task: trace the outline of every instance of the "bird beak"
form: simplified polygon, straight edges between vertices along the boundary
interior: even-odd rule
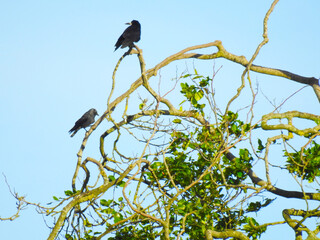
[[[130,22],[128,23],[124,23],[127,25],[132,25],[132,23]]]

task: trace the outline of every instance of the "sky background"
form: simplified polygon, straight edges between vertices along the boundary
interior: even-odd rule
[[[63,191],[71,188],[71,181],[77,160],[76,156],[84,134],[83,129],[73,138],[69,137],[68,131],[82,114],[92,107],[96,108],[100,114],[104,112],[112,82],[111,77],[114,66],[125,50],[121,49],[114,52],[114,44],[127,26],[123,24],[135,19],[140,21],[142,28],[141,40],[137,45],[142,49],[148,69],[152,67],[170,55],[190,46],[221,40],[226,50],[234,54],[243,55],[249,60],[262,38],[262,21],[271,4],[271,0],[221,1],[145,1],[63,1],[59,0],[53,1],[0,1],[0,100],[2,135],[0,142],[0,173],[4,173],[11,187],[32,202],[46,203],[52,201],[52,196],[63,196]],[[254,64],[283,69],[307,77],[320,77],[320,33],[319,29],[320,17],[320,0],[280,0],[269,20],[269,43],[262,49]],[[304,86],[285,79],[258,74],[252,74],[252,78],[258,86],[259,92],[257,115],[273,111],[273,107],[268,100],[278,104]],[[37,214],[34,208],[30,207],[21,213],[19,218],[11,222],[0,222],[0,233],[2,239],[47,239],[49,232],[41,215]],[[229,98],[235,94],[243,68],[222,59],[214,60],[216,67],[223,66],[216,78],[216,98],[222,110]],[[183,61],[172,64],[160,72],[163,91],[177,72],[182,72],[195,66],[202,75],[212,75],[213,61]],[[318,101],[311,88],[306,87],[286,102],[280,111],[298,110],[315,114],[320,114]],[[121,65],[117,77],[115,97],[126,91],[139,76],[139,66],[135,56],[128,56]],[[0,174],[0,217],[8,217],[15,213],[15,200],[9,193],[4,177]],[[99,136],[111,124],[103,122],[95,132],[86,149],[85,155],[99,156],[97,149]],[[277,227],[267,235],[263,235],[262,239],[271,239],[274,234],[283,239],[293,239],[293,232],[287,227],[287,231],[279,232]],[[301,208],[306,207],[303,201],[285,200],[281,206]],[[274,176],[273,180],[279,187],[296,188],[279,180],[279,176]],[[277,220],[270,218],[276,214],[269,211],[262,219],[267,222],[281,220],[281,214]],[[245,99],[234,106],[235,110],[249,102]],[[159,77],[152,80],[157,87]]]

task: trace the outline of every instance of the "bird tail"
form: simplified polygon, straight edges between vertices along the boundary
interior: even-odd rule
[[[121,35],[117,41],[115,45],[115,50],[113,51],[116,51],[122,44],[124,40],[124,37]]]
[[[72,137],[76,134],[79,129],[73,128],[69,130],[69,134],[71,134],[70,138],[71,137]]]
[[[76,134],[78,130],[76,131],[74,131],[71,135],[70,137],[72,137]]]

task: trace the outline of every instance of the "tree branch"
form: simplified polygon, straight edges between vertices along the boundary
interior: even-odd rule
[[[91,134],[100,124],[106,117],[109,114],[114,110],[116,106],[126,98],[139,87],[143,84],[143,80],[148,81],[152,76],[156,76],[159,69],[163,68],[170,63],[177,60],[193,58],[204,60],[211,60],[217,58],[224,58],[228,60],[232,61],[246,67],[248,66],[249,62],[244,56],[238,56],[230,53],[223,48],[222,42],[217,40],[217,41],[205,44],[189,47],[177,53],[172,55],[165,59],[154,67],[144,72],[143,76],[139,77],[135,82],[131,84],[130,88],[124,93],[117,98],[108,105],[108,108],[96,122],[91,127],[87,133],[86,133],[79,151],[77,155],[78,159],[76,170],[73,179],[72,185],[74,192],[76,189],[75,184],[75,180],[78,173],[79,168],[81,164],[82,154],[85,147],[88,138]],[[317,96],[320,102],[320,91],[319,82],[317,78],[311,77],[305,77],[283,70],[264,67],[252,64],[249,70],[256,72],[286,78],[294,81],[312,86]],[[218,48],[218,52],[212,54],[208,54],[186,53],[193,50],[212,47],[214,46]],[[133,53],[139,53],[138,51]]]
[[[267,183],[267,182],[260,178],[254,173],[252,169],[248,169],[247,172],[249,176],[253,183],[262,187],[265,187],[268,191],[277,195],[280,196],[288,198],[295,198],[300,199],[315,200],[320,201],[320,193],[315,193],[305,192],[305,193],[297,191],[289,191],[278,188],[272,185]],[[224,155],[230,160],[232,160],[236,158],[231,152],[228,152]]]
[[[315,134],[319,132],[320,128],[320,124],[312,128],[308,128],[303,130],[301,130],[295,127],[292,122],[293,118],[297,118],[306,119],[313,121],[317,124],[320,120],[320,116],[308,113],[304,113],[297,111],[288,111],[290,112],[280,113],[270,113],[263,116],[262,119],[261,125],[262,129],[267,130],[287,130],[301,136],[307,136],[311,134]],[[284,124],[270,125],[267,124],[267,121],[271,119],[282,119],[285,118],[288,120],[288,124]]]
[[[238,231],[232,230],[226,230],[222,232],[220,232],[212,230],[206,230],[206,240],[219,239],[224,239],[232,237],[237,239],[244,240],[251,240],[247,236],[242,233]]]
[[[61,212],[59,217],[52,230],[48,238],[48,240],[54,240],[56,237],[61,227],[62,227],[67,215],[72,208],[76,205],[94,198],[104,193],[110,188],[119,182],[121,182],[131,171],[136,165],[136,163],[134,163],[129,165],[127,169],[116,179],[106,184],[102,184],[101,186],[94,189],[77,195],[65,206]]]

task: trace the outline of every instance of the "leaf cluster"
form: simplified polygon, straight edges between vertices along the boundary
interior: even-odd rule
[[[304,180],[309,180],[307,181],[312,182],[316,179],[315,178],[320,176],[320,144],[318,144],[314,141],[312,141],[310,145],[310,147],[301,149],[301,150],[296,152],[290,153],[286,151],[285,150],[284,154],[287,158],[287,162],[286,167],[290,173],[293,173],[300,177]]]

